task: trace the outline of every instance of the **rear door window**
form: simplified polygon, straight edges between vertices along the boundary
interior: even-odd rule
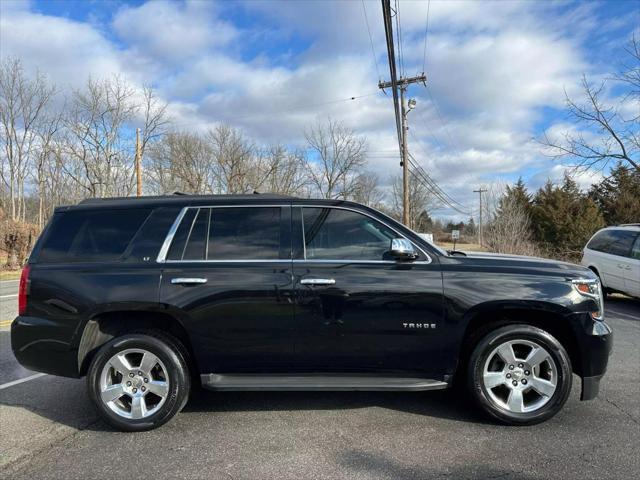
[[[263,259],[278,259],[280,254],[281,216],[281,207],[245,207],[241,208],[212,208],[208,240],[208,260]]]
[[[196,261],[201,260],[217,261],[222,260],[276,260],[281,257],[282,209],[278,207],[237,207],[231,208],[219,207],[189,208],[177,230],[167,256],[168,260]]]
[[[73,210],[57,214],[48,232],[37,261],[45,263],[106,261],[117,260],[122,256],[136,233],[149,215],[150,209],[106,210]]]

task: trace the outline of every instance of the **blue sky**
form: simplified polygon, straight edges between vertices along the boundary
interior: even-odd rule
[[[364,1],[373,41],[372,51],[361,1],[241,1],[235,2],[183,1],[4,1],[0,2],[0,56],[19,56],[28,70],[41,69],[62,91],[81,87],[89,75],[95,78],[121,75],[134,85],[152,84],[167,103],[176,128],[202,131],[222,120],[241,129],[258,144],[283,143],[293,146],[303,145],[305,128],[330,116],[368,138],[370,157],[368,167],[387,184],[392,173],[399,173],[393,111],[389,99],[377,90],[377,80],[388,75],[380,1]],[[522,175],[533,187],[562,176],[566,167],[544,156],[536,140],[544,130],[556,132],[566,128],[563,107],[565,90],[576,97],[582,73],[595,80],[605,79],[624,61],[623,47],[640,23],[640,1],[579,2],[400,1],[405,71],[408,76],[422,71],[427,7],[429,20],[425,68],[429,87],[413,86],[409,92],[419,103],[411,115],[410,150],[427,171],[455,198],[472,208],[476,198],[472,189],[498,181],[512,181]],[[582,174],[577,178],[584,188],[601,177]],[[613,83],[606,96],[613,106],[620,99]],[[363,97],[353,101],[337,101],[353,96]]]

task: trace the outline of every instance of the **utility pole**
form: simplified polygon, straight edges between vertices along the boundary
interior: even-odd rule
[[[484,189],[481,187],[477,190],[472,191],[475,193],[479,193],[479,219],[478,240],[481,247],[483,244],[483,234],[482,211],[483,210],[482,203],[482,193],[487,192],[487,189]]]
[[[401,160],[400,164],[403,170],[403,224],[408,227],[410,222],[409,217],[410,206],[409,203],[409,182],[408,159],[407,137],[408,125],[407,118],[408,114],[415,106],[415,100],[409,100],[409,104],[408,109],[405,99],[405,95],[408,85],[415,83],[422,83],[426,85],[426,77],[423,72],[422,75],[406,78],[400,78],[396,83],[400,91],[401,115]],[[380,81],[378,85],[380,89],[390,88],[393,86],[392,82],[384,82]]]
[[[137,195],[138,197],[142,196],[142,183],[141,160],[140,135],[140,128],[136,128],[136,133],[135,159],[135,165],[137,185]]]

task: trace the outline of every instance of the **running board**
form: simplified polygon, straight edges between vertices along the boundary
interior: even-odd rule
[[[283,375],[265,374],[261,375],[249,374],[203,374],[200,379],[203,387],[212,390],[237,391],[241,390],[252,391],[258,390],[263,391],[417,391],[445,389],[449,386],[447,382],[423,378],[410,378],[377,376],[315,375]]]

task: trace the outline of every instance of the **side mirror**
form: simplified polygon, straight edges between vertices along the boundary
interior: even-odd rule
[[[391,256],[398,260],[413,260],[418,257],[418,255],[412,244],[409,240],[402,238],[395,238],[391,240],[390,252]]]

